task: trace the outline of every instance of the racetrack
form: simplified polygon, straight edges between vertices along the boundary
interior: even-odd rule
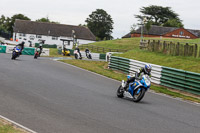
[[[106,78],[66,64],[53,61],[48,58],[39,58],[36,60],[31,56],[22,55],[16,60],[11,60],[11,54],[0,54],[0,114],[39,133],[134,133],[188,133],[200,133],[200,106],[148,92],[140,103],[135,103],[126,99],[121,99],[116,97],[116,90],[120,83],[114,80]]]

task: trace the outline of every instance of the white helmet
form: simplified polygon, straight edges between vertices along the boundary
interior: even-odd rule
[[[144,69],[146,73],[150,73],[152,68],[150,64],[145,64],[145,68]]]

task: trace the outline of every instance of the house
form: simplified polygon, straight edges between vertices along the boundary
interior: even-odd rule
[[[29,43],[35,44],[36,43],[40,43],[38,42],[44,41],[45,44],[53,45],[55,44],[59,46],[62,46],[64,43],[67,49],[68,48],[72,49],[73,45],[73,44],[77,42],[79,45],[84,44],[92,43],[96,41],[96,38],[90,30],[89,28],[81,26],[77,26],[60,24],[51,23],[41,22],[37,22],[25,20],[19,20],[17,19],[14,24],[13,31],[13,40],[18,40],[19,43],[23,41],[25,42],[25,45],[29,45]]]
[[[165,37],[174,38],[178,38],[193,39],[200,38],[200,30],[194,30],[181,28],[171,27],[165,27],[152,25],[150,30],[148,31],[147,32],[146,28],[142,28],[144,29],[143,34],[144,37]],[[139,28],[134,32],[128,34],[122,37],[122,38],[137,37],[141,37],[141,27]],[[130,36],[127,36],[128,35]]]

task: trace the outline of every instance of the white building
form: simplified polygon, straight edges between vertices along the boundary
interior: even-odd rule
[[[89,28],[81,26],[74,26],[70,25],[58,24],[42,22],[37,22],[25,20],[16,20],[14,25],[13,32],[13,41],[18,40],[19,43],[23,41],[25,42],[25,46],[29,46],[31,42],[34,46],[35,43],[39,43],[43,39],[45,44],[53,45],[55,44],[59,46],[63,46],[63,39],[66,46],[66,48],[72,49],[74,43],[76,42],[80,45],[82,44],[86,44],[95,42],[96,39],[92,32],[89,29]]]

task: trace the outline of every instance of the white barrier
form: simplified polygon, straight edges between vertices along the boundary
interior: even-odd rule
[[[13,49],[15,46],[9,45],[7,45],[6,48],[6,53],[12,53]]]
[[[100,54],[98,53],[91,53],[92,59],[99,60],[99,58]],[[86,55],[86,53],[81,51],[81,54],[83,58],[87,58]]]
[[[43,48],[41,55],[42,56],[49,56],[49,49],[45,48]]]
[[[162,67],[158,65],[151,64],[152,68],[151,75],[152,73],[152,78],[151,78],[153,83],[160,84],[160,80],[161,76]],[[130,59],[130,69],[129,73],[132,75],[135,74],[136,71],[142,67],[144,67],[146,63],[144,62],[139,61]]]

